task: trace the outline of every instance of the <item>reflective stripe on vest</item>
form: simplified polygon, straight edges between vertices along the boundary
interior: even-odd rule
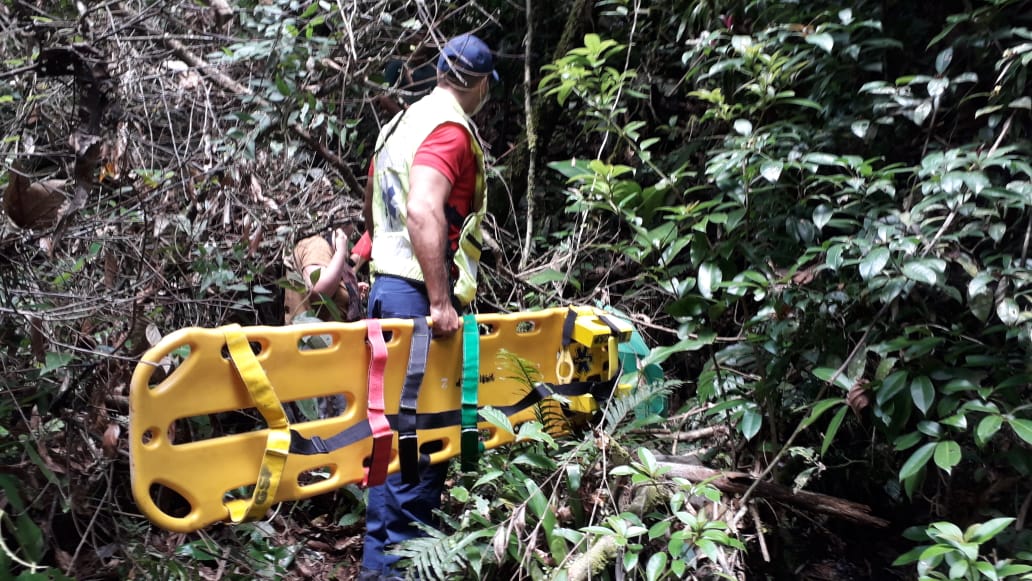
[[[477,171],[471,212],[461,226],[458,243],[453,259],[458,274],[453,291],[460,304],[465,305],[471,302],[476,292],[478,267],[482,243],[481,225],[486,211],[486,197],[484,155],[478,139],[466,116],[453,96],[443,89],[435,89],[432,93],[396,116],[380,133],[374,165],[372,208],[373,212],[375,243],[372,248],[371,272],[423,282],[423,274],[413,251],[407,228],[407,208],[410,168],[419,146],[441,123],[452,122],[464,127],[471,137],[471,147]]]

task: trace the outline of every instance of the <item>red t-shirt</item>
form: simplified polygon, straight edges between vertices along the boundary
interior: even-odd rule
[[[476,161],[471,148],[471,138],[467,130],[457,123],[447,122],[434,129],[418,148],[413,161],[413,166],[418,165],[432,167],[441,173],[453,186],[445,207],[445,215],[449,225],[449,239],[453,251],[457,249],[457,242],[462,223],[472,210],[477,174]]]

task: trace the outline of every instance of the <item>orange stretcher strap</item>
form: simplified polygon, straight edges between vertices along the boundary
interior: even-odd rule
[[[387,350],[379,320],[369,319],[367,323],[367,338],[371,351],[368,381],[368,421],[372,432],[373,446],[369,464],[364,473],[363,486],[376,486],[384,483],[391,459],[393,432],[385,414],[384,391],[384,378],[387,362]]]
[[[237,324],[224,328],[227,348],[232,362],[248,390],[249,394],[268,425],[266,446],[252,497],[247,500],[232,500],[226,503],[232,523],[262,519],[273,502],[280,483],[290,446],[291,438],[287,416],[264,370],[252,350],[247,338]]]

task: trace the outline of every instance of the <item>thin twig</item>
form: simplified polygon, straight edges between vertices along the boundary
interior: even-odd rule
[[[527,31],[525,37],[524,62],[524,103],[526,119],[526,130],[528,163],[526,195],[526,227],[524,245],[519,264],[519,270],[522,271],[526,266],[530,256],[533,231],[533,217],[535,206],[535,195],[537,140],[535,113],[532,97],[531,78],[533,27],[533,19],[532,0],[526,0],[526,21]]]
[[[760,516],[754,504],[750,503],[749,510],[754,522],[754,526],[757,534],[757,538],[763,560],[768,563],[770,562],[770,555],[765,540],[765,536],[763,532],[763,524],[760,518]]]

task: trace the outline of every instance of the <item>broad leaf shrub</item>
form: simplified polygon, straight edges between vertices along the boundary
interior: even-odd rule
[[[929,510],[926,499],[945,501],[951,487],[986,487],[1005,474],[1027,479],[1032,468],[1032,410],[1029,405],[1032,352],[1032,178],[1028,86],[1032,46],[1027,1],[973,2],[964,12],[915,15],[921,25],[910,29],[875,3],[857,1],[845,7],[818,2],[795,5],[759,1],[704,19],[705,3],[686,12],[656,9],[612,30],[619,42],[588,34],[579,48],[545,68],[539,94],[556,98],[592,142],[574,158],[551,163],[566,180],[567,211],[602,233],[572,268],[610,252],[637,266],[621,308],[671,322],[677,348],[705,353],[694,360],[688,404],[711,404],[710,421],[731,423],[752,452],[771,451],[759,460],[765,465],[809,446],[822,460],[779,476],[802,487],[819,475],[831,485],[851,473],[863,474],[879,505]],[[676,20],[683,76],[662,87],[697,104],[690,118],[672,117],[667,125],[647,123],[646,87],[632,65],[661,55],[633,52],[633,41]],[[1017,505],[1007,502],[979,507],[989,516],[1012,514]],[[1020,531],[1005,542],[1008,551],[1027,550],[1031,539]],[[828,473],[830,463],[842,465],[845,474]]]
[[[601,414],[601,421],[589,433],[559,417],[545,417],[513,427],[503,413],[489,408],[481,413],[498,428],[513,433],[517,442],[484,455],[476,472],[459,476],[444,509],[438,512],[442,527],[424,529],[428,536],[403,543],[396,552],[423,579],[465,579],[504,576],[529,579],[584,580],[615,571],[632,578],[651,579],[707,578],[719,574],[734,574],[728,563],[745,546],[730,534],[723,514],[717,513],[722,494],[707,483],[695,483],[668,475],[670,468],[659,463],[654,454],[635,440],[634,431],[661,421],[657,416],[636,417],[635,410],[652,398],[666,394],[673,384],[644,384],[631,396],[611,402]],[[552,437],[556,427],[574,431],[574,436]],[[533,380],[533,365],[520,365],[526,379]],[[635,445],[633,454],[619,442]]]

